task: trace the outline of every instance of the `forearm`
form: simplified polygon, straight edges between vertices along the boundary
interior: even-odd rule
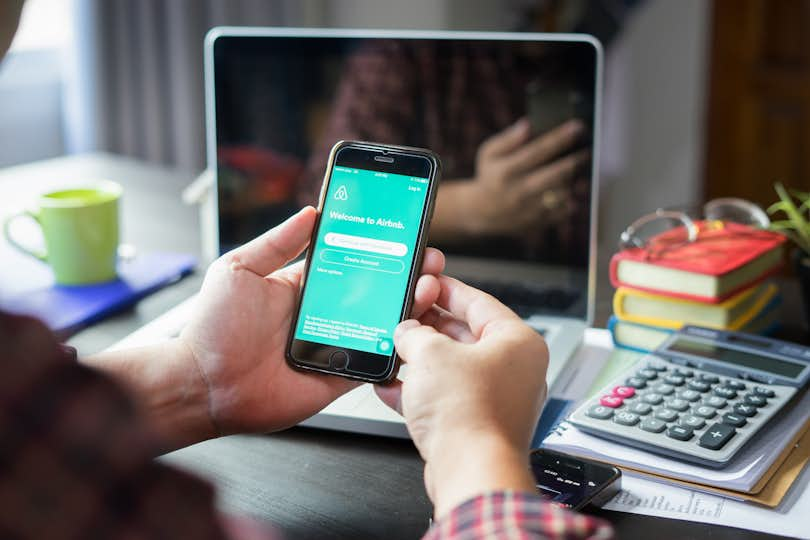
[[[434,516],[439,519],[463,502],[480,494],[504,490],[529,493],[536,493],[535,483],[529,470],[528,451],[524,448],[520,448],[500,437],[485,435],[481,437],[473,437],[458,444],[441,445],[449,451],[437,452],[438,456],[428,464],[431,485],[430,489],[434,504]],[[451,451],[456,447],[459,451]]]
[[[210,416],[207,385],[186,345],[179,338],[162,343],[134,349],[106,352],[80,359],[83,364],[104,371],[125,386],[141,406],[150,423],[166,443],[165,452],[196,443],[216,436],[217,432]]]

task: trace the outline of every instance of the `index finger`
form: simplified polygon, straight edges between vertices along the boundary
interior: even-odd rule
[[[491,136],[482,143],[481,148],[482,155],[493,157],[509,154],[522,145],[526,140],[530,134],[530,126],[527,118],[522,118],[504,130]]]
[[[530,171],[563,153],[575,144],[584,130],[584,126],[581,121],[573,119],[535,138],[513,152],[508,158],[507,165],[511,171],[518,173]]]
[[[448,311],[458,319],[467,323],[473,335],[480,338],[489,326],[497,322],[521,320],[514,312],[491,295],[470,286],[456,279],[443,275],[439,277],[441,291],[436,304]]]

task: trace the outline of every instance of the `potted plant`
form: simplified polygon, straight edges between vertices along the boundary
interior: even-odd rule
[[[792,260],[796,274],[799,279],[801,289],[806,321],[810,322],[810,193],[793,190],[788,190],[780,183],[776,183],[774,187],[779,199],[766,210],[770,216],[780,215],[786,219],[771,221],[770,229],[781,233],[788,237],[797,247],[792,254]]]

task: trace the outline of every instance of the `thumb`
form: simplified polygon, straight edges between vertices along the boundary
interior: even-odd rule
[[[436,331],[432,326],[422,324],[418,321],[413,319],[404,321],[397,326],[394,335],[394,340],[395,348],[400,359],[406,363],[411,363],[420,362],[433,352],[433,349],[437,346],[444,340],[450,339]]]
[[[308,246],[318,212],[313,207],[307,206],[277,226],[251,241],[226,255],[232,263],[236,263],[256,274],[266,276],[280,268],[300,254]]]

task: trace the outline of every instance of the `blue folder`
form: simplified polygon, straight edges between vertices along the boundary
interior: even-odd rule
[[[106,283],[78,286],[62,286],[54,284],[51,272],[44,263],[22,256],[18,257],[2,249],[2,264],[0,268],[0,310],[34,316],[44,321],[51,329],[62,337],[67,337],[82,328],[111,314],[129,307],[144,297],[192,272],[197,263],[195,256],[179,253],[151,253],[139,254],[131,260],[119,262],[118,279]]]

